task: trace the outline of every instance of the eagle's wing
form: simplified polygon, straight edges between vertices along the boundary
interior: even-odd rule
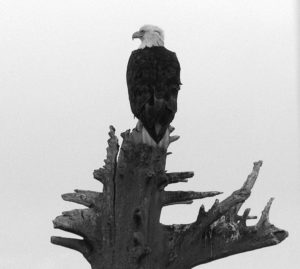
[[[137,50],[132,52],[127,67],[127,72],[126,76],[131,109],[133,113],[136,117],[140,119],[140,115],[142,110],[145,105],[151,98],[153,91],[151,88],[151,82],[154,78],[154,71],[151,65],[150,55],[141,50]]]

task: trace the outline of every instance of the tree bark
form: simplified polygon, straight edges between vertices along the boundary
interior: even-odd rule
[[[267,204],[257,224],[253,226],[246,226],[246,220],[256,218],[249,215],[250,209],[246,209],[242,215],[238,215],[238,211],[249,196],[256,180],[262,163],[261,161],[254,163],[253,169],[243,186],[220,203],[217,199],[213,205],[207,212],[201,205],[197,219],[194,223],[182,225],[164,225],[159,222],[161,211],[164,206],[175,204],[190,203],[195,199],[200,199],[215,196],[221,193],[217,191],[196,192],[188,191],[164,191],[167,185],[185,181],[193,176],[193,172],[166,173],[165,168],[167,153],[165,149],[149,146],[141,143],[141,134],[136,128],[132,132],[127,131],[122,134],[123,142],[120,151],[117,137],[115,135],[115,130],[111,125],[109,135],[107,154],[104,167],[94,171],[94,177],[103,184],[103,193],[81,190],[61,195],[64,200],[84,205],[87,209],[80,209],[64,212],[53,221],[54,227],[81,236],[82,239],[55,237],[50,238],[52,243],[79,251],[91,265],[91,269],[189,269],[197,265],[235,254],[277,244],[284,240],[289,234],[285,231],[277,228],[269,222],[269,212],[273,197]],[[170,142],[177,140],[178,136],[172,136]]]

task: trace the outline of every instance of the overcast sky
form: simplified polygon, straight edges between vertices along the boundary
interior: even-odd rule
[[[50,244],[50,235],[70,235],[53,229],[51,221],[63,211],[81,207],[61,200],[60,195],[75,189],[101,190],[101,185],[92,178],[92,171],[102,166],[105,155],[108,126],[113,123],[118,133],[136,126],[129,105],[125,77],[127,61],[131,52],[139,46],[139,40],[131,41],[131,34],[145,23],[156,24],[165,30],[165,46],[176,53],[181,64],[183,85],[178,98],[178,112],[173,123],[181,139],[169,147],[173,154],[168,158],[167,169],[171,171],[194,170],[195,176],[189,183],[173,186],[178,189],[205,191],[210,190],[224,191],[223,199],[241,186],[252,168],[252,162],[262,159],[264,163],[252,194],[245,206],[252,208],[251,215],[259,215],[270,197],[276,197],[269,216],[272,223],[289,231],[290,236],[280,245],[233,256],[197,267],[205,269],[230,268],[283,268],[296,269],[299,265],[299,240],[300,236],[299,197],[300,186],[299,181],[299,72],[297,68],[299,35],[296,0],[258,0],[162,1],[36,0],[0,0],[0,172],[1,180],[0,267],[6,269],[89,269],[89,265],[79,253]],[[201,202],[210,207],[213,198],[189,205],[164,208],[161,220],[164,224],[194,222]]]

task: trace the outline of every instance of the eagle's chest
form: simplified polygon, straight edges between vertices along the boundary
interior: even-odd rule
[[[168,73],[170,73],[170,66],[167,59],[161,55],[152,54],[148,54],[144,56],[142,55],[136,60],[135,65],[132,71],[133,73],[133,78],[135,81],[140,80],[141,82],[150,83],[164,83],[169,76]]]

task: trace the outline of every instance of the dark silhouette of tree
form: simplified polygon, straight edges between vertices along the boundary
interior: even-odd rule
[[[212,207],[208,211],[201,205],[196,221],[190,224],[172,225],[166,225],[159,223],[162,208],[169,205],[190,203],[195,199],[201,199],[218,195],[218,191],[197,192],[189,191],[164,191],[167,185],[182,182],[193,176],[193,172],[183,172],[169,173],[165,171],[166,158],[168,154],[165,149],[149,146],[141,143],[141,133],[136,129],[122,133],[123,142],[120,149],[114,129],[111,125],[109,135],[107,154],[104,167],[94,171],[94,177],[103,184],[103,192],[81,190],[61,195],[64,200],[73,202],[86,206],[86,209],[80,209],[64,212],[53,221],[54,227],[81,236],[82,239],[65,238],[53,236],[50,241],[55,244],[73,249],[82,253],[93,269],[189,269],[195,266],[231,255],[278,244],[288,236],[287,232],[277,228],[269,222],[269,212],[273,197],[266,205],[256,225],[247,226],[246,220],[257,218],[249,215],[249,207],[240,215],[238,214],[242,205],[250,195],[263,161],[255,162],[252,171],[241,188],[235,191],[223,201],[216,200]],[[170,136],[170,143],[177,140],[178,136]]]

